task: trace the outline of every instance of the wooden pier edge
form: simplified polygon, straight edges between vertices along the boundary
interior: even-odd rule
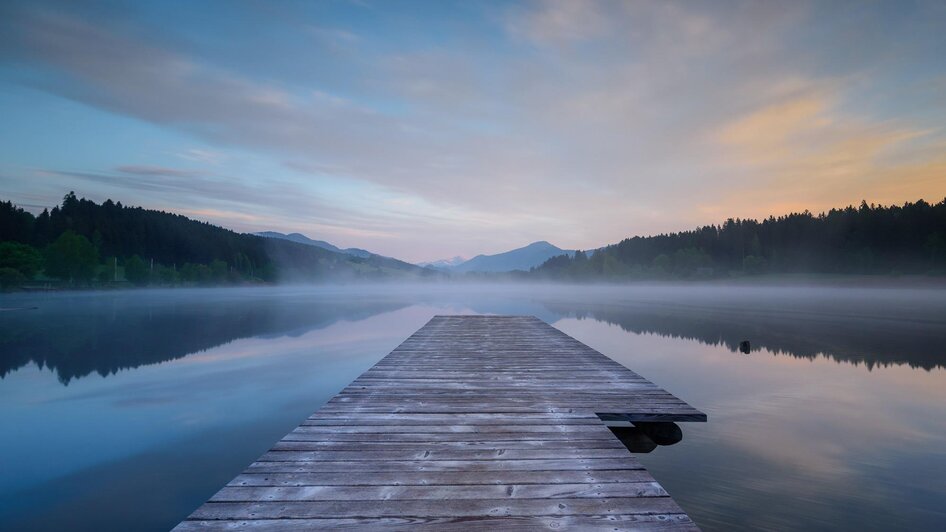
[[[175,531],[206,530],[394,529],[479,530],[577,529],[582,530],[697,529],[696,525],[607,427],[604,421],[706,421],[706,415],[618,363],[533,316],[462,316],[436,316],[324,405],[176,527]]]

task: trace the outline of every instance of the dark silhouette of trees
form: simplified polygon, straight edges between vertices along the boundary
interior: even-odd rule
[[[16,206],[11,201],[4,202],[0,201],[0,242],[8,242],[6,241],[18,242],[27,244],[32,242],[34,219],[33,215]]]
[[[318,281],[329,279],[382,279],[410,272],[422,277],[424,269],[381,256],[357,257],[288,241],[243,234],[170,213],[127,206],[107,200],[100,205],[69,192],[60,205],[35,216],[8,202],[0,202],[0,267],[4,288],[35,279],[57,278],[72,284],[127,282],[137,285],[218,284],[283,280]],[[601,249],[554,257],[524,276],[563,280],[657,278],[702,278],[785,273],[849,274],[946,274],[946,200],[933,205],[922,200],[898,206],[859,205],[816,215],[806,211],[757,221],[734,219],[688,231],[645,237],[633,237]]]
[[[69,192],[60,205],[34,216],[9,202],[0,202],[0,243],[10,246],[0,249],[0,268],[8,268],[3,272],[4,288],[32,279],[41,269],[40,281],[56,278],[71,284],[129,282],[135,285],[216,284],[251,282],[272,282],[278,278],[305,281],[347,278],[353,279],[382,278],[407,272],[420,275],[422,268],[381,256],[355,257],[312,246],[240,233],[166,212],[130,207],[108,200],[100,205]],[[41,267],[29,267],[31,255],[28,250],[44,250]],[[98,257],[105,257],[105,264],[100,264]]]
[[[17,271],[25,278],[31,278],[41,269],[43,261],[42,255],[34,248],[28,245],[17,242],[9,241],[7,242],[0,242],[0,268],[9,268]]]
[[[70,229],[63,233],[51,244],[45,249],[45,271],[47,275],[65,280],[71,283],[87,283],[93,278],[98,262],[98,252],[89,240],[83,236],[77,234]]]
[[[262,243],[258,237],[238,233],[179,215],[136,207],[125,207],[108,199],[100,205],[90,200],[79,199],[71,192],[64,197],[62,205],[37,217],[34,229],[33,244],[38,247],[48,244],[66,230],[71,230],[93,241],[97,232],[100,243],[100,253],[104,256],[129,257],[134,255],[166,265],[181,264],[188,262],[208,264],[214,260],[227,260],[239,253],[252,263],[261,265],[268,260]]]
[[[533,275],[554,278],[588,279],[677,277],[692,278],[775,273],[866,274],[946,274],[946,199],[934,205],[921,200],[903,205],[882,206],[862,204],[815,215],[807,211],[758,221],[730,219],[720,225],[705,226],[689,231],[645,237],[637,236],[595,251],[588,257],[554,257],[533,271]]]
[[[147,284],[150,279],[148,267],[142,259],[137,254],[125,261],[124,268],[124,275],[127,280],[133,284],[140,286]]]
[[[109,200],[99,204],[77,196],[71,192],[63,198],[62,204],[35,217],[9,202],[0,202],[0,234],[5,247],[0,249],[0,266],[16,269],[27,279],[32,278],[41,267],[23,268],[11,262],[30,255],[20,246],[33,250],[44,250],[43,273],[46,277],[60,279],[70,283],[86,283],[94,278],[103,283],[120,279],[138,286],[150,284],[172,284],[179,282],[221,283],[256,278],[273,281],[275,273],[266,250],[266,244],[259,237],[242,234],[166,212],[127,207]],[[197,274],[189,276],[178,275],[178,266],[192,265],[186,270]],[[98,256],[109,257],[107,265],[99,265]],[[227,259],[235,261],[232,276]]]

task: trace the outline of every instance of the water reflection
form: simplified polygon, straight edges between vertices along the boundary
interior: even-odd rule
[[[45,296],[8,296],[2,306],[20,308],[0,316],[0,379],[31,362],[54,371],[62,384],[95,373],[105,377],[121,370],[177,359],[243,338],[304,334],[342,320],[356,320],[422,303],[451,312],[533,314],[551,323],[570,317],[613,323],[628,332],[694,340],[748,354],[762,351],[808,359],[821,356],[870,368],[898,363],[927,370],[946,367],[946,304],[936,291],[845,291],[833,294],[831,289],[760,290],[756,289],[631,288],[617,291],[591,287],[576,291],[558,287],[434,290],[421,286],[413,290],[384,289],[373,293],[363,290],[316,292],[309,290],[191,290]]]
[[[721,345],[733,352],[766,352],[808,359],[824,356],[837,361],[873,367],[904,364],[914,368],[946,368],[946,308],[941,291],[903,290],[846,291],[832,288],[763,290],[721,288],[714,290],[670,290],[659,296],[648,290],[605,295],[597,300],[578,299],[564,300],[552,297],[545,303],[550,310],[563,317],[589,318],[617,325],[626,331],[638,334],[652,333],[672,338],[697,340],[708,345]]]
[[[218,291],[179,292],[169,293],[46,295],[35,301],[40,311],[5,311],[0,320],[4,377],[0,383],[0,456],[17,456],[18,460],[4,461],[0,478],[0,529],[7,530],[167,530],[298,423],[429,319],[429,309],[415,306],[409,309],[399,297],[376,297],[366,294]]]
[[[259,294],[236,291],[182,291],[171,292],[83,294],[50,296],[42,299],[38,305],[5,312],[0,321],[0,378],[31,362],[54,371],[63,385],[93,372],[105,377],[121,370],[177,359],[243,338],[285,335],[297,336],[342,320],[358,320],[407,306],[409,302],[372,299],[334,299],[328,304],[323,298],[297,297],[285,292]]]
[[[686,439],[640,458],[704,530],[935,527],[946,520],[946,453],[946,291],[870,290],[682,286],[676,287],[426,286],[148,292],[0,296],[0,307],[32,307],[36,310],[0,311],[0,455],[18,457],[4,463],[0,482],[0,529],[164,530],[177,522],[305,417],[437,313],[533,314],[633,369],[707,413],[710,422],[682,424]],[[621,437],[639,452],[657,445],[646,428],[628,426]],[[743,340],[751,342],[749,356],[739,352]]]
[[[601,351],[683,398],[708,414],[709,422],[683,424],[687,436],[680,444],[640,456],[641,461],[704,530],[877,530],[939,528],[946,519],[946,486],[941,480],[946,471],[946,372],[940,367],[924,371],[905,364],[874,365],[873,369],[826,357],[793,357],[758,348],[751,356],[733,353],[732,345],[628,331],[617,325],[593,319],[564,318],[555,326]],[[834,337],[828,336],[823,350],[827,352]]]

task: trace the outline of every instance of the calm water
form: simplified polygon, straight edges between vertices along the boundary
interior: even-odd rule
[[[314,410],[437,313],[534,314],[656,382],[710,415],[708,424],[683,423],[684,441],[639,457],[703,529],[838,529],[943,528],[946,513],[946,290],[924,290],[667,286],[557,288],[496,286],[459,288],[407,287],[238,289],[0,296],[0,307],[30,307],[0,312],[0,529],[164,530],[173,526]],[[745,338],[753,342],[750,354],[739,353],[737,343]]]

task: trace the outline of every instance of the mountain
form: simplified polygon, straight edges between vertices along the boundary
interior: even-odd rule
[[[428,267],[441,270],[448,270],[453,267],[455,267],[467,261],[463,257],[457,256],[449,259],[442,259],[434,261],[417,263],[418,266],[424,267]]]
[[[326,241],[311,239],[304,235],[299,233],[295,233],[285,234],[273,231],[263,231],[263,232],[252,233],[257,236],[287,240],[298,243],[317,247],[338,253],[346,254],[362,258],[367,258],[376,254],[363,249],[353,248],[342,249]]]
[[[412,264],[396,259],[372,253],[364,249],[354,248],[341,249],[328,242],[311,239],[300,233],[285,234],[273,231],[257,232],[253,234],[264,238],[269,242],[290,242],[351,257],[356,263],[393,272],[408,272],[414,274],[429,275],[433,272],[426,271],[420,266]]]
[[[550,258],[563,255],[574,255],[574,250],[564,250],[544,241],[539,241],[517,249],[493,255],[479,255],[454,267],[450,268],[450,271],[459,273],[472,272],[508,272],[518,270],[527,271],[533,267],[538,267]]]

